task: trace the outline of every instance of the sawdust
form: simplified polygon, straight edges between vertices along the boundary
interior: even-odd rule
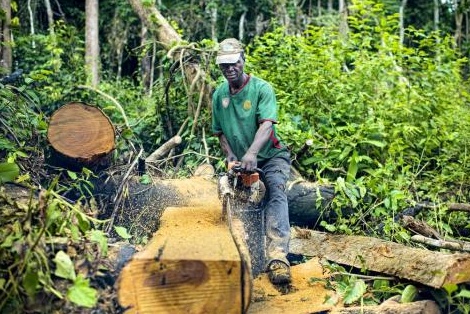
[[[324,278],[325,276],[323,269],[317,258],[313,258],[306,262],[291,267],[292,279],[292,283],[287,287],[277,287],[271,284],[266,274],[262,274],[254,279],[252,301],[247,314],[262,314],[266,313],[273,314],[279,313],[286,314],[319,313],[329,310],[333,307],[323,303],[332,292],[326,289],[322,283],[318,282],[312,283],[310,278]]]

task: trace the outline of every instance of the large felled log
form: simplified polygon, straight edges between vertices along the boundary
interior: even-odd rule
[[[289,208],[289,219],[292,224],[313,228],[319,224],[321,220],[329,221],[335,218],[335,213],[330,209],[330,205],[334,197],[334,187],[330,186],[323,186],[313,182],[309,182],[298,178],[293,178],[288,181],[286,190]]]
[[[121,306],[128,309],[126,313],[242,313],[247,309],[251,293],[240,256],[227,225],[221,218],[221,205],[213,184],[201,178],[194,178],[187,181],[186,186],[180,179],[176,188],[186,200],[187,207],[167,207],[160,220],[160,227],[144,250],[136,254],[122,270],[118,283],[118,296]]]
[[[291,240],[290,249],[292,253],[310,256],[321,256],[331,261],[338,263],[404,278],[436,288],[440,288],[447,284],[456,284],[470,281],[470,254],[450,254],[409,247],[392,242],[364,236],[355,236],[335,235],[309,230],[310,238],[306,239],[295,238]]]
[[[99,108],[80,102],[72,102],[63,106],[53,113],[49,123],[47,138],[55,154],[52,160],[54,164],[74,169],[82,167],[93,167],[108,164],[107,156],[114,150],[115,144],[115,133],[113,125],[109,119]]]
[[[335,309],[329,312],[331,314],[395,314],[440,314],[441,312],[437,304],[434,301],[426,300],[407,303],[398,303],[394,302],[386,303],[376,306],[362,306]]]

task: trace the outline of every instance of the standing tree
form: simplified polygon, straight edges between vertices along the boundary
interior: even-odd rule
[[[96,87],[99,83],[99,69],[100,65],[99,58],[99,30],[98,25],[99,9],[99,0],[86,0],[86,9],[85,7],[86,15],[86,53],[85,57],[86,67],[89,74],[91,82],[91,86]]]
[[[11,22],[11,0],[1,0],[1,8],[3,15],[1,27],[2,31],[1,38],[1,44],[0,48],[1,54],[1,65],[2,69],[5,74],[10,74],[12,67],[12,57],[11,36],[11,32],[10,28]]]

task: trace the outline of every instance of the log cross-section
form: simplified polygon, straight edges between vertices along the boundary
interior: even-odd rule
[[[100,162],[100,159],[107,156],[115,148],[115,133],[113,125],[107,116],[97,107],[79,102],[72,102],[63,106],[53,113],[49,124],[47,137],[49,142],[56,153],[66,159],[66,163],[71,163],[75,162],[79,165],[84,166],[92,166]]]

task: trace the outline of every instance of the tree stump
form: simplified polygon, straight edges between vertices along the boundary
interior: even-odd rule
[[[49,124],[47,138],[53,150],[52,153],[51,163],[57,166],[62,166],[74,170],[79,170],[83,167],[95,168],[101,166],[103,167],[109,164],[109,156],[115,147],[115,132],[114,127],[109,118],[98,108],[94,106],[79,102],[72,102],[63,106],[53,113]]]

